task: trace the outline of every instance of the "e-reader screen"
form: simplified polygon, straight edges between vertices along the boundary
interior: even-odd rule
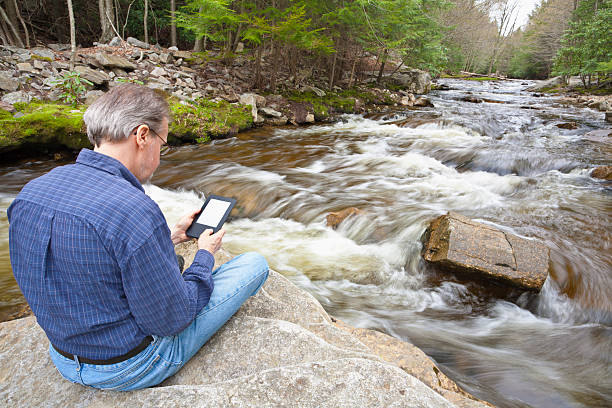
[[[202,225],[208,226],[217,227],[225,214],[228,208],[231,204],[231,202],[218,200],[213,198],[209,201],[207,206],[203,209],[201,213],[198,217],[195,222]]]
[[[202,208],[200,213],[185,233],[190,237],[197,238],[207,229],[212,229],[215,234],[220,229],[227,219],[230,212],[236,203],[235,199],[219,196],[210,195],[207,199]]]

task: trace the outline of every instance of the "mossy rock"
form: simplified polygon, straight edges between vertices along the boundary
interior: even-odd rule
[[[64,149],[77,150],[91,145],[87,138],[83,122],[84,105],[76,108],[64,105],[51,103],[34,102],[29,104],[16,104],[15,108],[24,115],[17,119],[7,112],[0,113],[0,153],[27,148],[53,145]]]
[[[201,98],[193,104],[182,103],[172,97],[169,101],[173,119],[169,131],[170,143],[177,143],[177,139],[184,142],[188,141],[205,142],[212,138],[219,138],[229,136],[243,130],[251,128],[253,124],[253,119],[248,106],[230,104],[226,101],[215,102]]]
[[[322,121],[327,119],[334,113],[355,113],[356,98],[351,94],[329,92],[323,97],[318,96],[313,92],[307,91],[309,92],[292,92],[286,95],[287,99],[297,102],[310,104],[312,106],[316,121]]]

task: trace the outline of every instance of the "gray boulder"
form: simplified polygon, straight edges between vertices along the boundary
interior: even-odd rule
[[[55,53],[50,49],[40,47],[36,47],[29,50],[32,54],[52,61],[53,60],[55,59]]]
[[[116,36],[117,37],[112,37],[114,38],[110,40],[108,44],[110,46],[116,47],[121,46],[122,42],[121,38]]]
[[[3,91],[13,92],[17,90],[19,86],[19,82],[18,79],[13,77],[13,73],[10,71],[2,71],[0,74],[0,89],[5,90]]]
[[[282,113],[275,110],[271,108],[265,107],[261,108],[259,108],[259,112],[263,113],[265,116],[270,117],[280,118],[282,115]]]
[[[128,37],[126,41],[131,45],[137,47],[145,49],[149,49],[151,48],[150,44],[144,42],[132,37]]]
[[[115,68],[124,70],[129,71],[136,70],[137,66],[125,58],[118,55],[103,53],[97,53],[95,56],[96,61],[102,66],[107,69],[111,69]]]
[[[271,271],[269,279],[259,293],[246,302],[236,315],[175,375],[157,387],[133,392],[101,391],[73,384],[61,378],[48,357],[48,341],[33,316],[0,324],[0,380],[4,386],[0,388],[0,399],[11,406],[34,406],[59,407],[77,405],[85,407],[110,406],[166,406],[170,407],[269,406],[339,407],[365,406],[370,407],[474,407],[483,408],[487,405],[466,394],[440,372],[426,356],[414,352],[414,346],[396,347],[399,341],[381,333],[335,324],[311,295],[300,290],[279,274]],[[185,257],[192,257],[197,248],[190,243],[177,248]],[[409,373],[413,369],[423,380]],[[222,254],[217,259],[228,258]]]
[[[12,92],[4,95],[2,98],[2,102],[7,103],[13,105],[16,103],[28,103],[31,101],[32,97],[27,93],[23,91],[15,91],[17,92]]]
[[[431,76],[428,72],[416,69],[411,69],[398,72],[390,76],[385,76],[385,82],[402,87],[409,92],[419,94],[425,94],[431,90]]]
[[[549,249],[537,241],[524,239],[493,227],[476,222],[459,214],[450,212],[433,220],[423,235],[424,246],[421,254],[425,260],[447,270],[481,278],[487,280],[493,280],[531,291],[539,291],[547,278],[549,265]]]
[[[79,73],[81,77],[86,79],[97,85],[101,85],[107,82],[111,79],[109,75],[106,72],[79,65],[74,68],[75,71]]]
[[[24,63],[26,62],[22,63],[18,63],[17,66],[17,70],[21,72],[27,72],[34,73],[36,72],[34,68],[30,63]]]
[[[555,77],[547,80],[541,81],[539,81],[535,84],[524,89],[527,91],[533,92],[535,91],[539,91],[546,88],[555,87],[564,85],[564,81],[563,81],[562,77],[558,76],[560,77]]]

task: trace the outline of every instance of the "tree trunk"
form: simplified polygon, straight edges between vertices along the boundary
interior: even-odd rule
[[[143,19],[144,39],[145,43],[149,44],[148,25],[148,0],[144,0],[144,15]]]
[[[337,60],[337,52],[334,54],[331,72],[329,82],[329,90],[331,91],[333,88],[334,84],[335,72]]]
[[[100,17],[100,21],[102,32],[100,36],[99,42],[106,43],[113,38],[113,32],[111,24],[112,19],[114,15],[114,8],[112,0],[98,0],[99,12]]]
[[[384,52],[380,68],[377,78],[377,83],[380,83],[380,81],[382,77],[386,63],[386,62],[388,51],[389,50],[385,49]]]
[[[7,32],[7,34],[14,36],[13,41],[8,40],[11,42],[15,45],[19,47],[24,47],[24,44],[19,34],[14,25],[10,20],[4,9],[0,6],[0,13],[10,32]]]
[[[171,25],[171,46],[176,46],[177,44],[176,22],[175,20],[176,4],[175,0],[171,0],[170,3]]]
[[[17,4],[17,0],[13,0],[13,6],[15,11],[16,17],[20,22],[22,26],[25,36],[26,47],[28,48],[30,47],[30,43],[28,30],[24,20],[23,19],[20,12],[19,8]]]
[[[263,42],[259,46],[256,53],[256,63],[255,82],[254,87],[257,88],[261,88],[261,84],[262,80],[261,75],[261,64],[262,50],[264,46]]]
[[[76,45],[75,22],[74,17],[72,0],[67,0],[67,4],[68,8],[70,25],[71,50],[70,68],[71,72],[74,68],[75,59],[76,55]]]

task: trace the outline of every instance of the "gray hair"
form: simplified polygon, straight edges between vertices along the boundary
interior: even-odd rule
[[[90,141],[93,145],[98,146],[103,142],[117,142],[127,139],[133,129],[142,124],[147,124],[155,133],[160,133],[163,119],[170,119],[168,103],[162,95],[147,87],[133,84],[122,84],[112,89],[94,102],[84,113],[83,119],[87,127],[87,134]]]

